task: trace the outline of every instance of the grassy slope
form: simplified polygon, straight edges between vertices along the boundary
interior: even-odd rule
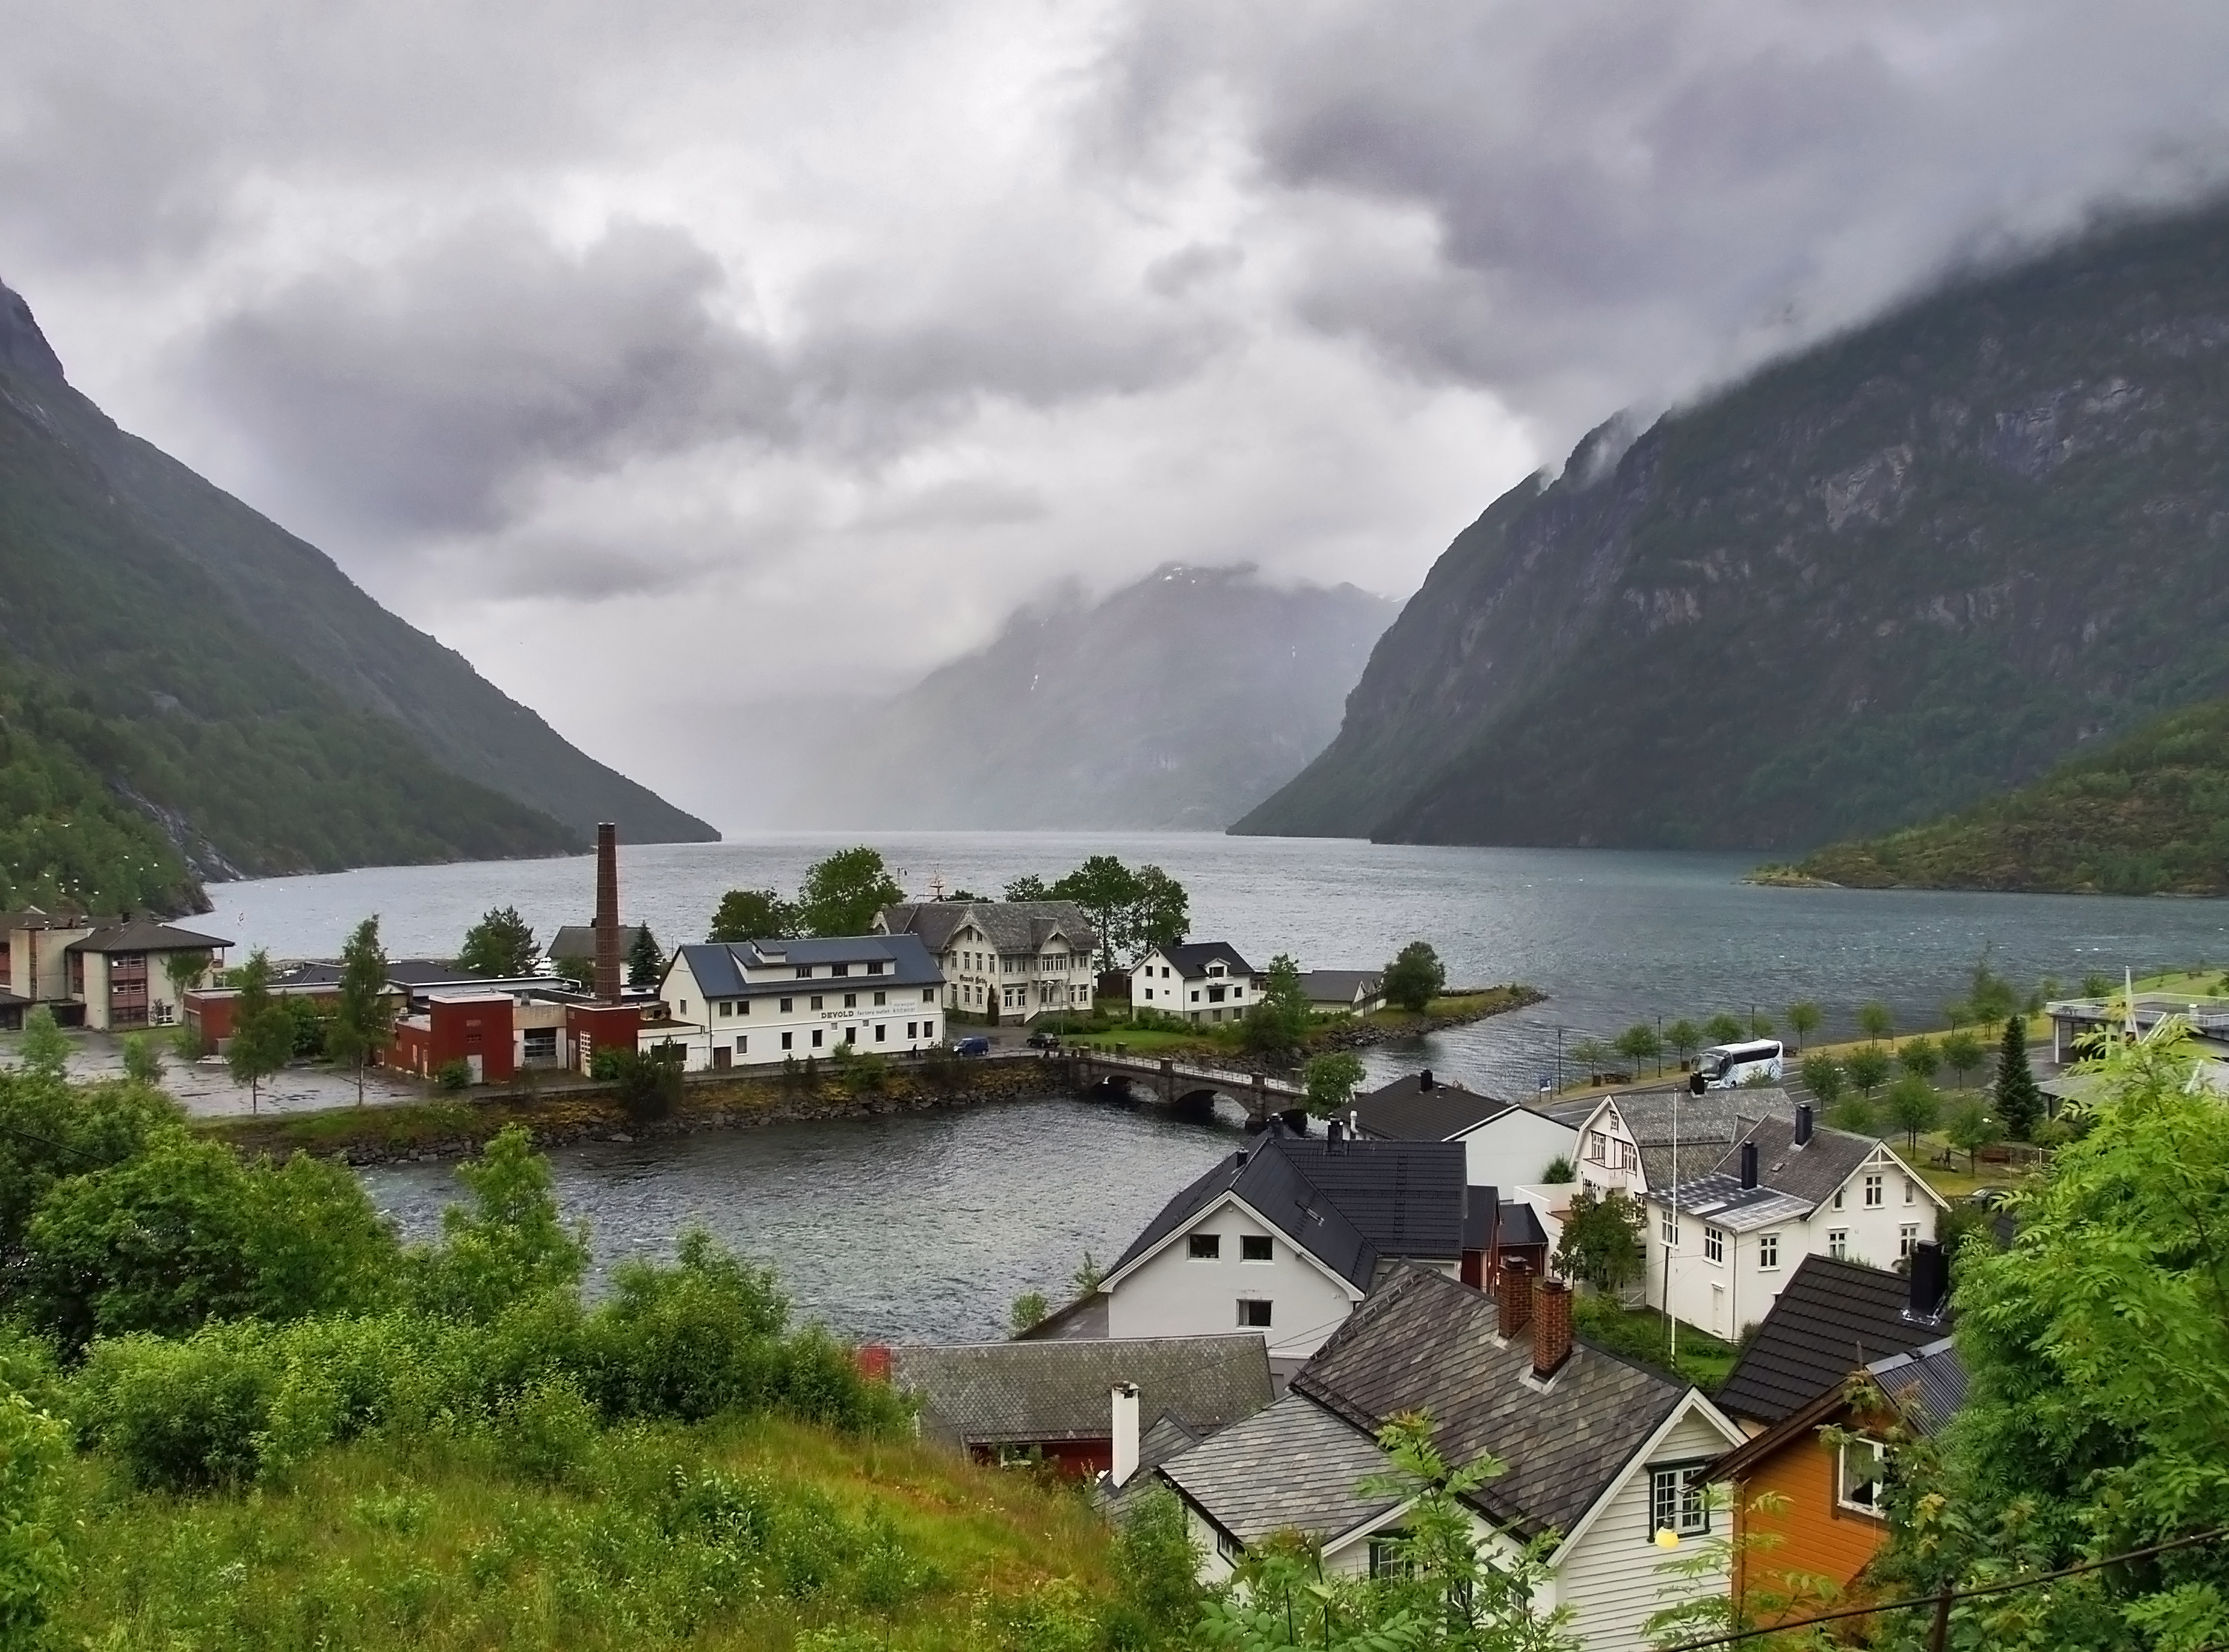
[[[1944,820],[1872,839],[1832,845],[1801,863],[1802,873],[1846,885],[2129,893],[2229,894],[2229,700],[2217,700],[2165,716],[2120,741],[2065,762],[2037,783]]]
[[[796,1424],[765,1420],[614,1431],[566,1482],[553,1486],[505,1467],[480,1443],[362,1443],[318,1453],[281,1489],[188,1499],[134,1492],[98,1457],[75,1462],[77,1580],[59,1616],[55,1644],[167,1652],[178,1648],[642,1649],[677,1645],[785,1652],[817,1628],[852,1624],[870,1646],[886,1643],[877,1592],[888,1588],[867,1548],[878,1527],[894,1535],[909,1571],[887,1613],[890,1646],[925,1649],[997,1644],[1000,1618],[1058,1595],[1066,1578],[1088,1599],[1108,1589],[1106,1531],[1083,1500],[1020,1475],[977,1469],[919,1446],[852,1441]],[[701,1486],[709,1474],[742,1489],[743,1518],[690,1518],[675,1487]]]

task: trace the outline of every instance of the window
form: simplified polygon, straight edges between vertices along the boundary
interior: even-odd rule
[[[811,1039],[813,1047],[817,1049],[822,1047],[824,1041],[824,1034],[823,1030],[816,1028],[812,1032]]]
[[[1848,1260],[1848,1230],[1838,1228],[1829,1230],[1828,1237],[1829,1257],[1837,1260]]]
[[[780,1000],[780,1012],[784,1014],[793,1013],[794,999],[786,997]]]
[[[1723,1263],[1725,1257],[1725,1235],[1724,1231],[1706,1225],[1705,1231],[1705,1238],[1706,1260],[1713,1263]]]
[[[907,1025],[906,1036],[909,1041],[918,1038],[917,1023],[909,1021]]]
[[[1868,1173],[1864,1180],[1864,1205],[1866,1208],[1877,1208],[1885,1205],[1885,1177],[1879,1173]]]
[[[1237,1303],[1237,1323],[1241,1328],[1266,1328],[1270,1327],[1272,1302],[1269,1300],[1241,1298]]]
[[[847,1009],[857,1007],[858,1002],[858,994],[854,993],[847,993],[843,995],[844,999],[844,1007]]]
[[[811,979],[813,972],[811,965],[795,967],[794,975],[796,979]]]
[[[1913,1179],[1905,1176],[1903,1180],[1904,1203],[1908,1205],[1916,1203],[1916,1192]]]
[[[1900,1258],[1910,1258],[1918,1240],[1919,1229],[1917,1224],[1905,1224],[1899,1227],[1898,1250],[1898,1254]]]
[[[873,1004],[877,1006],[883,1006],[887,1001],[887,993],[883,991],[876,991],[873,995]]]
[[[1144,998],[1149,1001],[1154,998],[1154,989],[1147,987],[1144,991]]]
[[[1760,1235],[1758,1242],[1758,1265],[1761,1270],[1776,1270],[1779,1266],[1779,1236],[1776,1231]]]
[[[927,1003],[935,1002],[935,988],[923,988],[921,994],[922,1001]]]
[[[1662,1243],[1667,1249],[1677,1250],[1679,1244],[1679,1237],[1675,1214],[1668,1211],[1661,1218],[1660,1236]]]
[[[832,965],[830,972],[832,977],[841,978],[848,976],[850,970],[850,965],[843,963]]]
[[[1369,1576],[1372,1578],[1407,1578],[1416,1575],[1416,1563],[1410,1554],[1405,1533],[1394,1532],[1371,1538],[1367,1546]]]
[[[1243,1559],[1244,1552],[1243,1546],[1226,1533],[1217,1531],[1215,1540],[1217,1554],[1226,1563],[1234,1566]]]
[[[729,1000],[721,1000],[719,1006],[720,1016],[723,1019],[731,1018],[734,1012],[734,1003]]]
[[[1196,1003],[1199,1000],[1199,993],[1196,988],[1190,992],[1190,1001]]]
[[[1835,1210],[1839,1211],[1844,1208],[1845,1191],[1841,1188],[1837,1188],[1833,1195],[1832,1203],[1832,1207]]]
[[[856,1045],[858,1039],[858,1029],[855,1026],[851,1026],[844,1029],[844,1042],[848,1045]]]
[[[886,1024],[877,1022],[874,1028],[874,1041],[882,1042],[885,1040],[887,1027]]]
[[[1188,1255],[1192,1260],[1216,1260],[1219,1258],[1220,1235],[1212,1233],[1196,1233],[1189,1237]]]
[[[1650,1538],[1666,1528],[1683,1536],[1710,1532],[1710,1511],[1705,1478],[1707,1465],[1699,1464],[1650,1469]]]
[[[751,1006],[751,1001],[747,999],[738,1002],[736,1006],[736,1012],[738,1015],[747,1016],[750,1013]]]
[[[684,1015],[688,1014],[688,1000],[684,999],[678,1000],[678,1010],[680,1014]]]
[[[885,969],[884,963],[878,961],[869,961],[865,967],[865,972],[869,976],[883,974]]]
[[[792,1050],[793,1046],[793,1033],[786,1030],[780,1035],[780,1048],[786,1051]]]
[[[1241,1245],[1241,1259],[1246,1262],[1266,1263],[1274,1260],[1272,1240],[1268,1236],[1242,1236]]]
[[[735,1051],[738,1054],[748,1053],[748,1035],[738,1035],[735,1040]]]
[[[1839,1507],[1878,1519],[1884,1517],[1880,1503],[1885,1462],[1885,1447],[1881,1442],[1863,1437],[1852,1437],[1837,1447],[1836,1497]]]

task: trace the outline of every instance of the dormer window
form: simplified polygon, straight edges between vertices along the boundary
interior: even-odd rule
[[[869,961],[865,967],[865,973],[869,975],[879,975],[885,972],[885,963],[879,961]]]
[[[831,976],[840,978],[849,976],[850,966],[845,963],[838,963],[831,966]]]
[[[809,965],[795,967],[794,978],[801,980],[811,979],[813,973],[813,967]]]

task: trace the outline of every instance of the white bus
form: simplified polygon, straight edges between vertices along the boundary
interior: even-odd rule
[[[1690,1091],[1699,1095],[1711,1090],[1737,1088],[1746,1083],[1778,1082],[1783,1075],[1783,1046],[1778,1040],[1760,1039],[1711,1047],[1699,1053],[1689,1078]]]

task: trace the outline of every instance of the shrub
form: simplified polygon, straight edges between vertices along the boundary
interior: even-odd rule
[[[509,1402],[500,1412],[496,1430],[500,1459],[508,1466],[545,1483],[556,1483],[576,1478],[590,1461],[597,1443],[601,1424],[596,1411],[569,1375],[541,1379]]]
[[[1834,1128],[1857,1135],[1872,1135],[1875,1133],[1874,1112],[1872,1104],[1864,1096],[1853,1093],[1844,1097],[1830,1112],[1828,1121]]]
[[[613,1083],[619,1079],[627,1060],[637,1053],[622,1046],[607,1045],[592,1048],[588,1066],[588,1077],[599,1083]]]
[[[1578,1180],[1575,1166],[1568,1156],[1560,1154],[1550,1161],[1543,1173],[1543,1183],[1553,1186],[1572,1182]]]
[[[473,1081],[472,1070],[468,1062],[460,1057],[443,1064],[435,1073],[435,1083],[443,1090],[452,1092],[461,1091],[470,1087]]]
[[[128,1077],[135,1081],[150,1085],[159,1084],[164,1070],[159,1046],[153,1034],[141,1032],[129,1035],[123,1040],[122,1049],[125,1069]]]
[[[66,1426],[35,1407],[20,1393],[0,1394],[0,1644],[12,1649],[34,1644],[48,1615],[49,1604],[69,1581],[72,1567],[61,1533],[65,1525],[57,1505],[69,1444]]]
[[[253,1325],[210,1327],[179,1341],[138,1334],[102,1340],[94,1347],[72,1396],[85,1439],[114,1454],[141,1488],[183,1491],[252,1480],[260,1464],[261,1442],[279,1378],[264,1345],[265,1327]]]
[[[618,1100],[630,1118],[641,1123],[667,1117],[676,1109],[681,1099],[683,1051],[669,1044],[647,1055],[624,1050],[613,1052],[617,1058],[612,1064]]]

